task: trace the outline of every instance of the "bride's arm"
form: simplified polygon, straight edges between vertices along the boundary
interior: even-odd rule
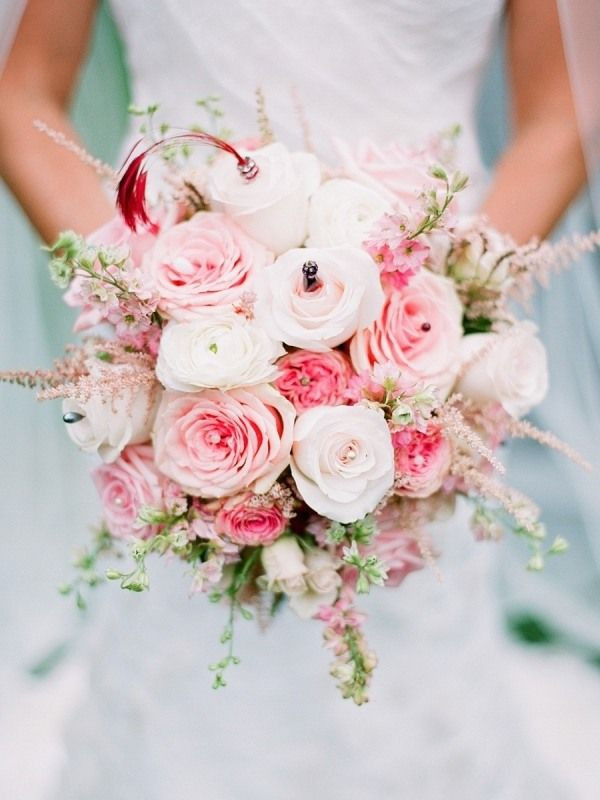
[[[60,230],[72,227],[86,234],[111,217],[111,205],[102,190],[98,178],[91,169],[35,129],[31,123],[36,117],[77,141],[77,136],[69,124],[68,109],[72,90],[86,50],[97,4],[96,0],[78,0],[72,3],[61,0],[29,0],[10,54],[0,78],[0,173],[45,241],[52,240]]]
[[[511,234],[519,241],[525,241],[535,235],[543,236],[550,232],[585,181],[585,167],[563,48],[558,13],[554,0],[511,0],[509,4],[507,56],[513,115],[513,139],[499,163],[491,189],[484,206],[484,211],[496,227]]]

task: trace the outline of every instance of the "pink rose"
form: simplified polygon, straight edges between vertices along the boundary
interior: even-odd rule
[[[385,564],[387,571],[387,578],[384,586],[397,588],[407,575],[414,571],[422,569],[425,565],[417,540],[412,532],[399,529],[386,531],[380,532],[376,537],[372,545],[364,551],[368,555],[375,555]]]
[[[395,457],[395,490],[396,494],[424,498],[430,496],[440,488],[449,470],[452,452],[450,444],[439,427],[430,424],[425,432],[412,428],[405,428],[391,434]]]
[[[369,370],[376,364],[391,362],[398,365],[404,378],[435,386],[442,397],[446,396],[452,387],[460,365],[460,344],[462,337],[462,307],[452,282],[423,268],[417,275],[413,276],[409,285],[398,291],[388,291],[383,309],[377,320],[367,328],[357,332],[350,343],[350,353],[354,368],[358,372]]]
[[[136,527],[135,523],[139,510],[145,505],[160,509],[164,507],[161,486],[161,480],[154,464],[153,449],[150,445],[131,445],[125,448],[117,460],[108,464],[104,464],[93,471],[93,479],[102,500],[105,521],[110,533],[119,538],[124,538],[133,535],[144,538],[156,532],[154,526]]]
[[[346,357],[338,351],[331,351],[319,353],[305,350],[297,350],[281,358],[277,363],[280,375],[275,384],[281,394],[291,402],[299,413],[314,406],[345,404],[344,395],[353,372]]]
[[[282,534],[286,527],[287,521],[282,512],[277,506],[264,507],[259,505],[253,505],[251,501],[252,494],[246,494],[240,497],[229,499],[217,514],[215,521],[215,529],[218,534],[226,535],[229,539],[237,544],[252,546],[267,545],[272,543]]]
[[[179,484],[190,494],[203,497],[221,497],[236,494],[251,487],[258,493],[266,492],[289,463],[295,414],[293,406],[271,386],[263,384],[224,392],[211,389],[192,394],[165,392],[156,418],[154,436],[156,464],[161,472]]]
[[[427,173],[433,158],[425,153],[417,153],[396,142],[392,142],[383,147],[367,139],[362,139],[354,149],[341,140],[335,138],[334,143],[342,159],[344,174],[353,179],[381,193],[390,201],[400,200],[409,205],[414,204],[424,189],[439,183]]]
[[[85,238],[90,245],[115,248],[123,247],[129,250],[130,258],[136,266],[140,265],[144,255],[154,243],[156,238],[154,234],[145,229],[141,229],[138,233],[134,233],[126,224],[120,214],[116,216]]]
[[[160,295],[159,308],[168,316],[179,321],[192,321],[197,311],[210,307],[230,305],[251,289],[256,272],[272,261],[272,256],[262,245],[250,238],[228,217],[223,214],[200,212],[187,221],[175,225],[159,236],[155,246],[145,259],[144,266],[156,291]]]

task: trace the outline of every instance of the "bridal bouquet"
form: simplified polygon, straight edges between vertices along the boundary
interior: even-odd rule
[[[300,617],[319,620],[334,657],[331,671],[343,695],[363,704],[377,659],[364,639],[356,597],[376,586],[396,587],[412,572],[434,562],[437,554],[426,524],[451,513],[457,494],[473,502],[472,530],[476,539],[497,539],[507,527],[525,539],[531,548],[529,569],[541,570],[545,555],[566,549],[562,537],[547,546],[535,504],[499,479],[504,470],[495,453],[506,438],[529,436],[577,458],[565,445],[521,418],[547,394],[546,354],[532,323],[514,318],[508,301],[530,294],[534,280],[569,258],[582,244],[517,246],[480,219],[460,215],[459,198],[468,178],[452,168],[448,138],[440,137],[421,149],[337,142],[339,165],[323,165],[311,152],[292,152],[264,126],[262,138],[233,144],[201,131],[166,136],[134,152],[119,177],[116,218],[87,239],[66,231],[51,248],[50,272],[70,305],[80,309],[75,329],[88,335],[48,371],[5,373],[2,378],[40,387],[40,398],[62,398],[66,432],[81,449],[100,456],[93,474],[105,514],[95,545],[79,557],[80,578],[63,588],[83,601],[79,586],[98,582],[97,556],[129,542],[131,567],[107,570],[106,577],[137,593],[149,587],[146,558],[153,553],[178,557],[189,567],[191,590],[228,604],[230,613],[222,638],[226,654],[213,666],[215,688],[225,684],[225,669],[239,660],[233,647],[236,616],[267,618],[285,603]]]

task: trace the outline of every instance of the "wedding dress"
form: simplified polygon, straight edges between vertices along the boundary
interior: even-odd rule
[[[380,800],[587,800],[596,796],[591,747],[600,730],[583,706],[600,702],[600,692],[584,666],[562,656],[541,658],[521,651],[504,636],[496,591],[496,563],[501,545],[472,543],[462,508],[455,519],[436,530],[441,579],[432,569],[411,575],[400,588],[375,592],[363,603],[370,616],[366,632],[380,659],[369,706],[357,708],[339,698],[327,671],[329,654],[320,647],[320,624],[301,622],[286,610],[263,634],[251,623],[239,621],[235,644],[243,662],[231,672],[227,689],[213,693],[205,665],[219,657],[224,610],[187,595],[187,583],[177,562],[153,562],[150,592],[142,596],[106,589],[102,611],[78,657],[87,685],[66,733],[67,758],[57,800],[189,800],[193,799]],[[486,178],[478,153],[474,114],[480,79],[504,9],[501,0],[347,0],[343,2],[242,0],[214,3],[191,0],[112,0],[113,11],[124,40],[134,99],[137,105],[159,102],[159,118],[182,128],[199,119],[195,99],[220,94],[228,127],[241,138],[255,131],[254,90],[261,85],[274,133],[291,146],[302,147],[301,125],[293,112],[299,96],[317,153],[332,159],[331,137],[414,143],[458,123],[463,131],[457,146],[457,162],[473,180],[463,208],[476,209],[482,199]]]

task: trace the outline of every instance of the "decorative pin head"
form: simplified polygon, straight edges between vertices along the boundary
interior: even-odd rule
[[[62,418],[64,423],[69,424],[73,424],[78,422],[84,419],[84,415],[80,413],[74,411],[71,411],[64,413]]]
[[[302,267],[303,279],[303,287],[305,292],[311,292],[318,288],[321,284],[321,281],[318,276],[318,263],[312,260],[309,260],[304,263]]]
[[[238,169],[242,177],[248,182],[254,179],[258,174],[259,170],[258,166],[254,160],[248,156],[238,163]]]

